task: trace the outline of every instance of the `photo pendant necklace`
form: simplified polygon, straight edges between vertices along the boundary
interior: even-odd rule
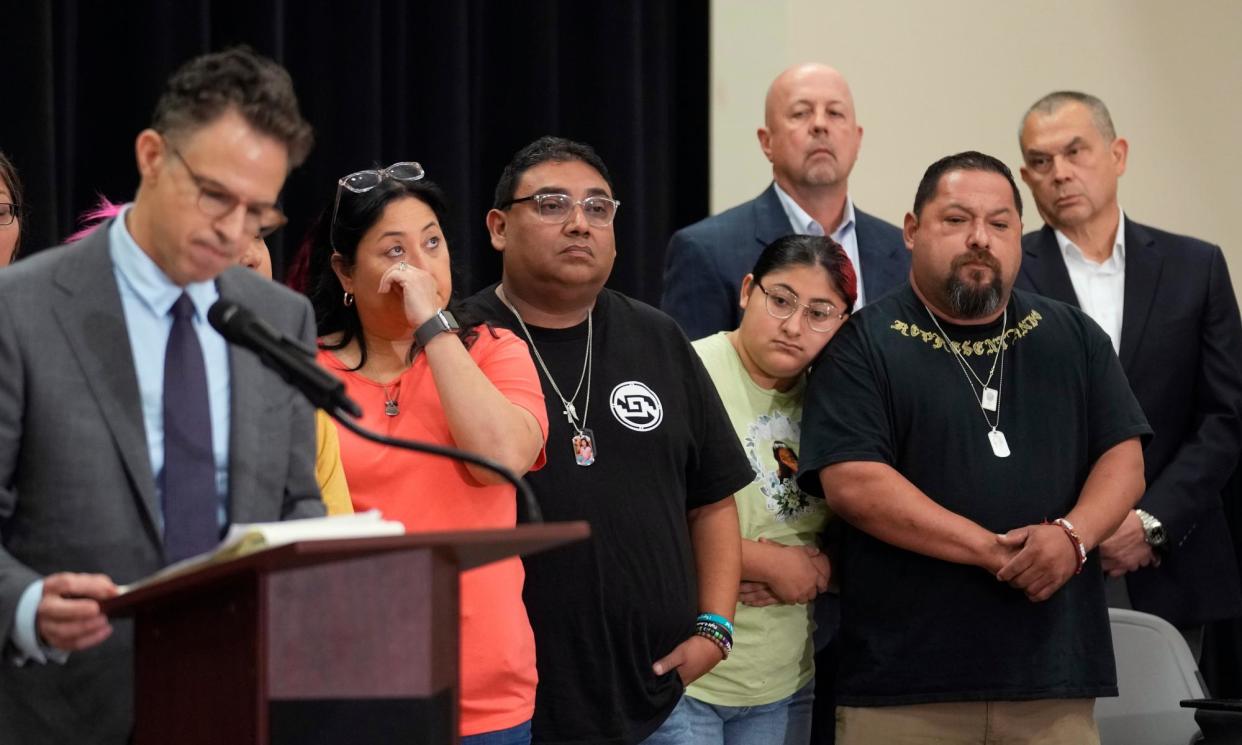
[[[399,377],[395,384],[392,386],[393,392],[390,394],[388,385],[382,385],[385,401],[384,413],[390,417],[396,417],[399,413],[398,399],[400,390],[400,380]]]
[[[994,455],[999,458],[1009,457],[1011,453],[1004,433],[998,429],[1000,420],[1000,403],[1003,386],[1004,356],[1006,348],[1007,316],[1007,306],[1003,313],[1002,330],[1000,337],[1000,349],[993,363],[986,382],[978,377],[940,324],[934,313],[924,304],[925,309],[948,346],[965,375],[972,394],[978,403],[986,423],[990,429],[987,436]],[[999,371],[996,390],[989,386],[999,361]],[[996,423],[992,422],[988,415],[989,411],[996,413]],[[975,388],[975,381],[981,385],[982,395]]]
[[[562,413],[576,433],[570,438],[575,464],[585,467],[594,464],[596,450],[593,432],[585,427],[589,410],[592,370],[593,350],[593,309],[588,312],[588,328],[586,350],[582,371],[573,396],[567,399],[561,391],[536,346],[533,337],[520,314],[505,296],[502,287],[497,287],[497,296],[506,307],[513,313],[525,335],[535,359],[563,406]],[[584,380],[586,384],[586,397],[584,401],[584,410],[580,421],[574,403],[582,389]]]

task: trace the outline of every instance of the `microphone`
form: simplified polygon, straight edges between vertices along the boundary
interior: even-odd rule
[[[210,308],[207,315],[209,323],[229,342],[250,350],[258,355],[262,363],[275,371],[286,381],[298,389],[311,403],[327,412],[347,429],[363,438],[386,445],[472,463],[497,473],[514,486],[527,509],[527,522],[538,523],[543,521],[541,510],[531,488],[525,481],[503,466],[480,455],[450,447],[386,436],[367,430],[342,413],[358,418],[362,416],[362,409],[346,395],[344,384],[313,361],[314,352],[295,339],[288,338],[252,312],[233,302],[221,299]]]
[[[344,383],[318,365],[313,358],[313,353],[295,339],[290,339],[249,310],[233,302],[221,299],[212,305],[207,314],[208,322],[228,341],[256,353],[263,363],[276,372],[287,382],[296,388],[313,404],[330,412],[340,408],[357,418],[363,415],[360,407],[346,395]]]

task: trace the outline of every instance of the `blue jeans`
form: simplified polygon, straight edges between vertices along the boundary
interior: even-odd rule
[[[644,741],[641,745],[805,745],[809,744],[814,685],[813,680],[790,696],[770,704],[743,707],[717,706],[684,696],[662,726]]]
[[[531,722],[528,721],[514,727],[502,730],[460,737],[460,745],[530,745],[531,739]]]

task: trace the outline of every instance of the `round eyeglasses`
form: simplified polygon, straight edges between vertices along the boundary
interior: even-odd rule
[[[601,195],[589,196],[581,200],[574,200],[571,196],[561,193],[542,193],[510,200],[505,207],[515,204],[530,201],[535,203],[537,214],[542,222],[553,224],[563,224],[572,218],[575,206],[581,206],[585,218],[589,226],[601,228],[609,226],[613,221],[620,205],[619,201]]]
[[[425,175],[425,171],[419,162],[395,162],[384,169],[370,169],[354,172],[339,179],[332,214],[329,233],[330,244],[335,252],[334,235],[342,188],[359,195],[375,188],[387,177],[398,181],[411,182],[421,180]]]
[[[780,320],[787,320],[795,314],[800,306],[803,310],[809,326],[813,331],[822,333],[830,331],[836,325],[845,319],[846,314],[838,311],[834,305],[826,301],[813,301],[809,303],[800,303],[796,294],[782,289],[767,290],[757,279],[753,284],[765,294],[765,308],[769,315]]]
[[[379,185],[385,177],[401,181],[416,181],[421,179],[426,175],[423,168],[418,162],[396,162],[383,169],[369,169],[352,173],[340,179],[337,184],[355,193],[363,193],[372,189]]]

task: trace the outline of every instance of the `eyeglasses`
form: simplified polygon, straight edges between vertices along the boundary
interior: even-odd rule
[[[766,290],[757,279],[754,283],[765,295],[765,306],[769,315],[780,320],[787,320],[796,313],[799,307],[803,307],[810,328],[814,331],[823,333],[831,330],[836,323],[845,319],[846,314],[838,311],[834,305],[826,301],[813,301],[809,303],[800,303],[796,294],[778,289]]]
[[[336,218],[338,213],[342,188],[356,194],[364,193],[377,187],[386,177],[399,181],[409,182],[421,180],[426,174],[423,168],[418,162],[396,162],[385,168],[364,170],[352,173],[338,180],[338,188],[336,192],[329,233],[330,243],[335,251],[334,237]]]
[[[20,205],[12,203],[0,202],[0,226],[6,226],[14,223],[16,219],[20,218]]]
[[[587,223],[592,226],[602,228],[611,224],[620,205],[619,201],[603,196],[591,196],[575,201],[570,195],[557,193],[543,193],[510,200],[504,207],[523,202],[534,201],[537,213],[542,222],[554,224],[562,224],[570,220],[575,206],[581,206]]]
[[[277,208],[270,205],[257,205],[246,202],[214,181],[198,175],[175,147],[170,144],[168,149],[183,165],[200,192],[195,204],[204,215],[217,220],[231,214],[240,205],[245,205],[244,229],[246,233],[261,238],[265,238],[286,224],[288,218]]]

